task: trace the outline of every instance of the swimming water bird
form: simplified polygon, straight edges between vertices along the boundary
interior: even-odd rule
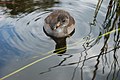
[[[74,31],[75,27],[75,21],[73,17],[66,11],[62,10],[55,10],[45,18],[44,22],[44,26],[43,27],[44,31],[48,36],[56,38],[61,38],[70,36],[70,34]]]

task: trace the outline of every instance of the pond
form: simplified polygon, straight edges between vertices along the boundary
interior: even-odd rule
[[[117,1],[109,0],[0,0],[0,80],[120,80],[120,64],[119,66],[120,60],[120,49],[119,51],[120,45],[120,8],[117,3]],[[56,44],[54,40],[45,34],[43,30],[44,20],[52,11],[57,9],[61,9],[67,11],[74,17],[75,21],[75,29],[74,34],[67,38],[65,44],[66,47],[64,52],[60,49],[55,53],[56,48]],[[61,45],[63,45],[62,43],[61,41]]]

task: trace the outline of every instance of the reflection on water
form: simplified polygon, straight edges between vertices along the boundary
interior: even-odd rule
[[[19,71],[15,74],[8,77],[4,78],[4,80],[39,80],[37,79],[46,80],[120,80],[120,58],[118,53],[120,53],[120,10],[120,5],[117,1],[119,0],[108,0],[110,1],[102,0],[97,1],[93,0],[37,0],[26,0],[28,1],[22,0],[0,0],[0,78],[6,76],[16,70],[20,69],[24,66],[39,59],[41,59],[53,54],[63,51],[64,54],[58,54],[63,56],[55,55],[47,58],[21,71]],[[75,18],[76,22],[75,30],[74,34],[69,38],[63,38],[59,40],[55,38],[52,39],[45,35],[43,29],[44,19],[53,9],[63,9],[69,12]]]
[[[75,32],[75,28],[69,35],[70,36],[60,38],[57,38],[53,36],[50,36],[44,29],[43,27],[43,29],[44,33],[55,41],[56,45],[55,44],[55,49],[54,53],[58,54],[62,54],[66,52],[67,48],[66,39],[69,37],[69,39],[71,35],[72,36]]]
[[[110,34],[104,35],[104,41],[103,41],[104,43],[103,48],[102,46],[101,51],[98,56],[96,60],[97,60],[97,62],[95,66],[94,74],[92,80],[93,80],[95,79],[98,68],[98,66],[100,63],[100,58],[102,58],[102,62],[107,65],[109,65],[108,63],[107,54],[111,52],[113,52],[113,63],[111,65],[111,69],[107,77],[106,78],[107,80],[111,80],[109,79],[113,80],[113,79],[117,80],[119,74],[120,68],[119,70],[119,65],[117,51],[119,48],[119,37],[120,39],[119,31],[120,33],[119,29],[120,31],[119,27],[120,29],[119,25],[120,27],[119,22],[120,22],[119,19],[120,18],[118,14],[118,11],[120,11],[119,6],[117,3],[111,0],[109,4],[108,9],[105,20],[103,23],[104,33],[108,33],[112,31],[114,31],[113,34],[114,34],[113,41],[114,42],[113,49],[109,51],[109,40],[111,35]],[[103,74],[105,71],[106,66],[104,64],[103,69]],[[110,72],[113,70],[113,73]],[[113,75],[111,78],[110,75]],[[111,4],[114,3],[114,5]],[[101,37],[98,38],[101,39]]]
[[[17,15],[21,13],[29,13],[34,11],[38,9],[43,9],[43,10],[54,6],[54,5],[59,3],[59,1],[55,0],[9,0],[5,1],[7,0],[3,1],[5,0],[0,0],[1,5],[2,7],[6,7],[7,9],[3,12],[8,12],[12,15]]]
[[[64,59],[60,61],[60,63],[56,65],[49,68],[48,67],[48,71],[42,72],[41,71],[40,75],[43,74],[47,73],[51,71],[52,71],[52,69],[56,68],[62,65],[65,61],[73,56],[74,55],[64,54],[62,55],[66,55],[68,56],[64,58]],[[64,52],[64,51],[63,50],[63,52]]]

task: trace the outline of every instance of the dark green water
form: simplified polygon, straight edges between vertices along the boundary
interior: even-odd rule
[[[0,0],[0,79],[23,67],[37,60],[45,57],[54,53],[56,43],[52,39],[45,35],[43,30],[44,20],[46,16],[56,9],[62,9],[67,11],[74,17],[76,22],[75,27],[75,33],[71,37],[66,39],[67,49],[65,53],[60,55],[57,54],[47,58],[34,64],[29,67],[25,68],[21,71],[19,71],[13,75],[4,78],[4,80],[120,80],[120,64],[119,66],[120,60],[120,49],[119,51],[120,45],[120,15],[120,9],[116,9],[116,5],[113,0],[114,6],[110,9],[108,9],[112,11],[107,16],[109,0],[103,0],[102,4],[95,20],[96,21],[95,25],[90,24],[94,19],[95,11],[98,0],[13,0],[15,1],[10,0],[4,1],[5,0]]]

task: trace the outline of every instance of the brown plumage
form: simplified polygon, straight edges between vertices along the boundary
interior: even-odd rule
[[[71,34],[75,27],[74,24],[75,26],[75,21],[73,17],[66,11],[62,10],[56,10],[54,11],[46,17],[44,23],[44,27],[43,27],[45,32],[50,36],[52,36],[58,38],[69,36],[70,32]]]

